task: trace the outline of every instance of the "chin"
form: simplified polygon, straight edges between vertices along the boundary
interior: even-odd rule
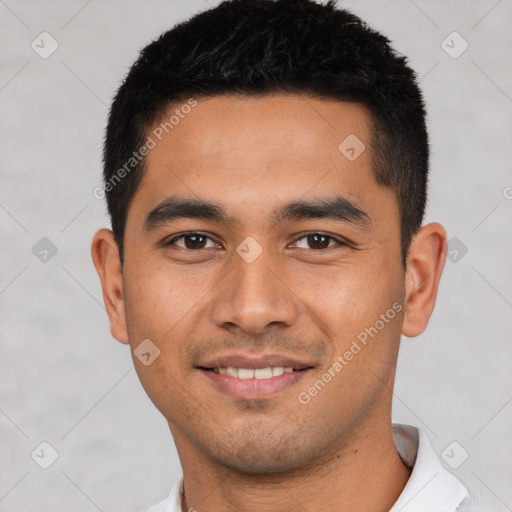
[[[292,435],[276,431],[275,425],[272,431],[266,436],[259,431],[256,437],[247,433],[239,435],[232,435],[216,442],[216,452],[210,451],[210,457],[218,464],[237,472],[251,477],[282,474],[289,474],[314,464],[320,453],[327,448],[316,439],[312,438],[309,444],[303,432]],[[224,448],[220,452],[219,448]]]

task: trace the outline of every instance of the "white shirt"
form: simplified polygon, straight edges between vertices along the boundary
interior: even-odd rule
[[[395,443],[400,456],[403,461],[412,471],[406,486],[389,512],[477,512],[481,510],[473,504],[466,488],[456,477],[443,468],[424,432],[413,426],[398,424],[393,424],[393,434]],[[171,490],[167,498],[143,512],[183,512],[181,506],[181,495],[184,477],[180,477]]]

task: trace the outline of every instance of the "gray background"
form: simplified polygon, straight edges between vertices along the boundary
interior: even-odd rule
[[[0,511],[138,511],[165,497],[181,470],[167,424],[147,398],[132,367],[129,348],[111,338],[98,278],[90,256],[90,243],[95,230],[109,225],[104,202],[93,198],[92,190],[101,183],[100,154],[108,105],[121,80],[143,46],[177,22],[218,2],[210,0],[124,2],[112,1],[28,1],[0,0],[0,131],[0,225],[2,241],[0,256]],[[436,310],[426,333],[415,339],[404,338],[400,355],[393,415],[395,421],[414,424],[426,430],[438,455],[454,465],[470,454],[454,473],[475,493],[486,492],[496,510],[512,510],[512,456],[511,321],[512,296],[510,223],[512,207],[511,145],[512,121],[512,1],[357,0],[341,2],[389,37],[419,73],[427,104],[432,147],[431,193],[427,220],[442,221],[451,239],[452,261],[447,262]],[[58,451],[58,459],[47,469],[40,468],[30,455],[45,440]],[[448,55],[440,44],[455,30],[469,43],[469,48],[456,59]],[[48,59],[41,58],[30,46],[46,30],[60,45]],[[31,250],[43,236],[51,240],[58,252],[43,263]],[[460,51],[461,41],[450,37],[445,43]]]

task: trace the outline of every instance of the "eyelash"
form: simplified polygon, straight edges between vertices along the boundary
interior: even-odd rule
[[[180,239],[197,235],[208,239],[215,243],[217,243],[205,233],[196,231],[197,232],[190,232],[184,233],[175,237],[168,241],[164,242],[164,246],[174,245],[176,241]],[[347,246],[347,243],[328,234],[323,232],[310,232],[303,235],[296,239],[294,243],[297,243],[298,241],[313,235],[320,235],[336,242],[338,246]],[[185,247],[180,247],[180,249],[191,252],[198,252],[206,249],[189,249]],[[336,246],[329,246],[322,249],[308,249],[315,251],[325,251],[326,249],[330,249]]]

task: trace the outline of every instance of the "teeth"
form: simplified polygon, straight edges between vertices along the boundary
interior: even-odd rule
[[[270,378],[274,375],[273,370],[272,368],[268,367],[260,369],[256,369],[254,373],[255,378],[260,379],[266,379]]]
[[[257,369],[252,369],[229,367],[225,368],[219,367],[221,368],[214,368],[213,372],[234,377],[241,379],[267,379],[281,375],[284,373],[290,373],[294,371],[292,367],[268,367]]]
[[[254,378],[255,371],[252,369],[245,369],[241,368],[239,369],[238,370],[238,378],[241,379],[250,379]]]
[[[239,375],[238,369],[237,368],[229,367],[226,370],[226,374],[233,377],[238,377]]]
[[[272,376],[278,376],[283,374],[284,372],[284,368],[282,367],[276,367],[272,368]],[[293,372],[293,369],[292,370]]]

